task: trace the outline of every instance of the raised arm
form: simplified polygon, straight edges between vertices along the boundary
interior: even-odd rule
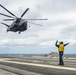
[[[66,44],[63,45],[65,46],[69,44],[70,43],[66,43]]]
[[[55,44],[56,47],[58,47],[60,46],[56,43],[58,43],[58,39]]]

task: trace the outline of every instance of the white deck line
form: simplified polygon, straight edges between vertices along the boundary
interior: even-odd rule
[[[2,62],[13,63],[23,65],[35,66],[40,67],[50,68],[57,69],[61,69],[65,70],[76,71],[76,68],[70,67],[58,66],[48,65],[40,64],[30,63],[26,63],[22,62],[12,61],[0,60],[0,62]]]

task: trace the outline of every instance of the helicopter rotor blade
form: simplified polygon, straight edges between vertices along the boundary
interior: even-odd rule
[[[15,18],[14,17],[1,13],[0,14],[1,15],[11,18]]]
[[[29,9],[28,7],[21,16],[21,19]]]
[[[12,21],[16,19],[14,19],[2,19],[5,21]]]
[[[29,23],[40,26],[44,26],[43,25],[31,22],[27,22]]]
[[[10,26],[6,24],[1,22],[1,24],[5,25],[5,26],[9,27]]]
[[[8,10],[3,6],[0,4],[0,6],[12,15],[12,16],[16,17],[18,16],[16,16]]]
[[[49,20],[47,19],[23,19],[26,20]]]

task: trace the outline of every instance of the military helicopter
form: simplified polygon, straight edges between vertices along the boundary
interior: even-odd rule
[[[13,21],[11,25],[9,25],[5,23],[2,22],[0,23],[6,26],[7,26],[7,31],[6,32],[10,31],[15,32],[19,32],[19,34],[24,31],[28,29],[27,24],[28,23],[34,24],[37,25],[42,26],[42,25],[31,22],[27,21],[28,20],[48,20],[46,19],[22,19],[22,18],[26,13],[29,9],[28,7],[23,13],[20,18],[19,18],[7,9],[2,5],[0,3],[0,6],[4,9],[10,14],[13,16],[11,16],[1,13],[0,14],[1,15],[11,18],[12,19],[4,19],[4,21]]]

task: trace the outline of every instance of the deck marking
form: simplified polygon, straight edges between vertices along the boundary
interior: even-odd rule
[[[41,64],[29,63],[21,62],[11,61],[1,60],[0,58],[0,62],[2,62],[13,63],[23,65],[35,66],[40,67],[50,68],[57,69],[62,69],[67,70],[76,71],[76,68],[70,67],[59,66],[47,65]]]

